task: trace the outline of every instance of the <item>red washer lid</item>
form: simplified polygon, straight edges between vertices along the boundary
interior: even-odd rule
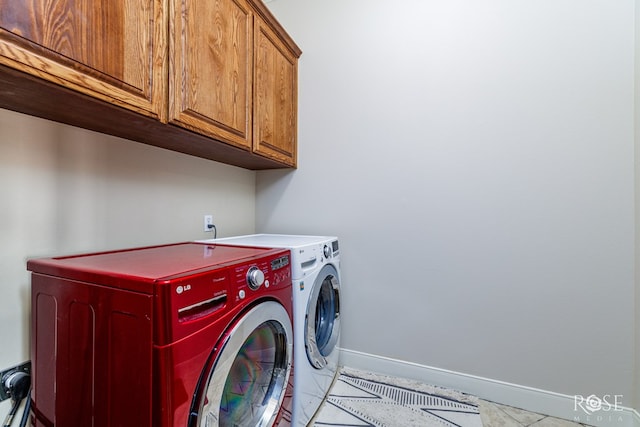
[[[61,257],[30,260],[27,264],[28,270],[38,273],[147,293],[154,293],[153,283],[164,282],[201,271],[219,269],[238,262],[246,261],[281,251],[280,249],[226,246],[200,243],[180,243],[176,244]]]

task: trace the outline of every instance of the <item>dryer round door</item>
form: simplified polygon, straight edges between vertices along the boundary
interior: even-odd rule
[[[327,359],[334,351],[338,342],[340,331],[340,286],[338,272],[332,264],[326,264],[320,271],[314,282],[307,309],[307,315],[305,321],[305,345],[309,362],[317,369],[323,369],[327,364]]]
[[[292,364],[293,339],[291,322],[288,314],[281,304],[269,300],[258,305],[241,317],[234,325],[214,360],[203,372],[192,406],[189,427],[270,427],[274,423],[286,392]]]

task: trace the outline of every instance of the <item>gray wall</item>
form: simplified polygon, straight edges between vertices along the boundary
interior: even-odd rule
[[[302,48],[299,83],[299,170],[258,172],[256,230],[263,232],[337,234],[342,240],[344,296],[343,348],[567,394],[623,394],[623,404],[633,406],[634,315],[634,0],[606,0],[427,0],[274,0],[269,7]]]
[[[213,237],[203,231],[203,214],[213,214],[221,236],[254,232],[255,218],[255,172],[196,158],[7,111],[0,109],[0,295],[0,370],[29,359],[29,295],[30,283],[25,264],[27,258],[174,242]],[[9,400],[0,404],[0,414],[9,413]]]

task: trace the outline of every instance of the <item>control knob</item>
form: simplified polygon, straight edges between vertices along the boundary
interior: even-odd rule
[[[328,245],[324,245],[323,251],[324,257],[328,259],[331,255],[331,251]]]
[[[246,276],[247,284],[252,290],[256,290],[264,283],[265,279],[264,273],[256,266],[252,266],[248,271]]]

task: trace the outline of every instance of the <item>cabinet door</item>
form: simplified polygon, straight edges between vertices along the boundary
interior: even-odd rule
[[[254,136],[253,151],[262,155],[279,161],[290,166],[296,166],[297,128],[297,58],[262,20],[256,18],[255,43],[255,55]]]
[[[166,35],[167,22],[163,0],[36,0],[0,0],[0,64],[5,65],[117,105],[160,119],[166,118]]]
[[[169,114],[171,122],[200,133],[248,150],[251,142],[252,52],[253,14],[248,4],[243,0],[171,0],[173,5],[170,22],[170,99]]]

